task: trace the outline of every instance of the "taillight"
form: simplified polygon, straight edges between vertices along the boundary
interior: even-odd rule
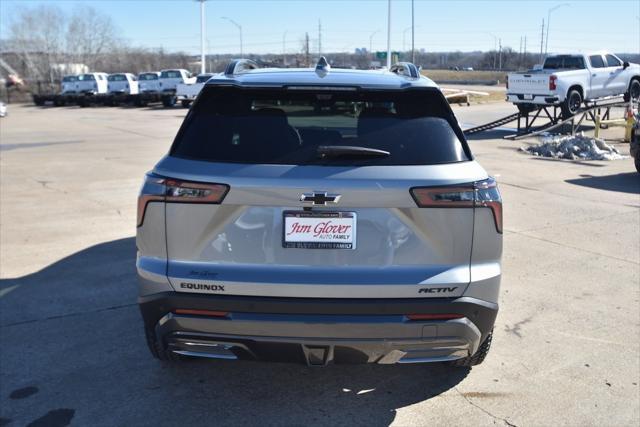
[[[497,232],[502,233],[503,231],[503,212],[501,195],[497,186],[497,182],[491,176],[489,179],[477,182],[475,184],[476,191],[475,192],[476,197],[475,202],[475,206],[488,208],[492,211]]]
[[[229,186],[222,184],[199,183],[161,177],[150,173],[146,175],[143,185],[138,198],[137,217],[137,226],[141,226],[143,222],[147,204],[151,202],[202,203],[211,204],[217,204],[221,203],[229,190]]]
[[[410,320],[448,320],[464,318],[464,315],[456,314],[449,314],[433,313],[431,314],[408,314],[406,317]]]
[[[492,178],[470,184],[466,184],[440,187],[420,187],[411,189],[411,193],[417,205],[422,208],[466,208],[483,207],[490,208],[492,211],[497,232],[502,233],[503,229],[502,218],[502,202],[496,181]]]
[[[557,86],[557,84],[556,86],[557,76],[553,75],[552,74],[549,78],[549,90],[556,90]]]

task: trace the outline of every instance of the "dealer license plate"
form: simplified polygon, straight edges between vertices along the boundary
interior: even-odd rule
[[[356,229],[357,221],[355,212],[322,212],[300,211],[284,211],[283,248],[320,249],[356,249]]]

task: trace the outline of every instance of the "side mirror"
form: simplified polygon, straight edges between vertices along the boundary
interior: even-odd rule
[[[623,64],[623,70],[624,70],[630,66],[630,63],[628,61],[624,61]]]

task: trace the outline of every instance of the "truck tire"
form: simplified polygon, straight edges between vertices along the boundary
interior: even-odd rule
[[[573,116],[579,112],[581,108],[583,100],[581,93],[575,89],[571,89],[568,93],[566,99],[561,105],[561,110],[563,119],[567,119]]]
[[[162,103],[164,107],[173,107],[176,103],[176,97],[174,96],[164,96],[162,100]]]
[[[189,100],[183,100],[182,99],[181,104],[184,108],[189,108],[189,107],[191,103],[191,101]]]
[[[640,151],[639,149],[636,153],[634,160],[635,167],[638,173],[640,173]]]
[[[527,115],[532,112],[536,110],[536,106],[532,104],[516,104],[517,107],[519,111],[522,115]]]
[[[488,335],[482,344],[476,352],[476,353],[471,356],[450,362],[451,366],[458,367],[470,367],[478,365],[482,363],[486,357],[489,351],[491,345],[492,339],[493,329]]]
[[[635,101],[633,102],[640,100],[640,80],[636,79],[632,79],[630,83],[627,93],[625,93],[624,97],[624,101],[627,102],[630,100]]]

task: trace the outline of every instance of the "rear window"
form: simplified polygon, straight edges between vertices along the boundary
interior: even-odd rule
[[[603,59],[601,55],[593,55],[588,58],[593,68],[605,68],[605,65]]]
[[[144,74],[140,74],[138,77],[139,80],[158,80],[158,75],[153,73],[146,73]]]
[[[170,70],[168,71],[162,71],[161,74],[161,78],[180,78],[182,77],[180,71]]]
[[[76,76],[64,76],[62,80],[64,82],[74,82],[78,80],[78,77]]]
[[[94,81],[96,80],[93,74],[83,74],[78,77],[78,80],[83,81]]]
[[[584,58],[577,56],[556,56],[554,57],[549,57],[545,60],[544,65],[544,69],[552,69],[556,70],[565,69],[585,69]]]
[[[622,64],[620,60],[614,56],[609,54],[606,55],[607,65],[609,67],[618,67],[622,66]]]
[[[197,76],[196,81],[196,83],[205,83],[213,76],[209,75],[204,75],[202,76]]]
[[[205,161],[259,164],[324,165],[426,165],[466,161],[470,159],[468,149],[449,107],[441,93],[435,89],[402,91],[342,91],[338,92],[322,91],[245,90],[237,88],[206,88],[186,119],[171,149],[171,156]],[[322,156],[320,146],[342,149],[351,146],[386,151],[388,155],[375,157],[356,154]]]
[[[127,79],[125,75],[121,74],[115,74],[113,75],[109,75],[107,79],[112,82],[115,81],[126,81]]]

